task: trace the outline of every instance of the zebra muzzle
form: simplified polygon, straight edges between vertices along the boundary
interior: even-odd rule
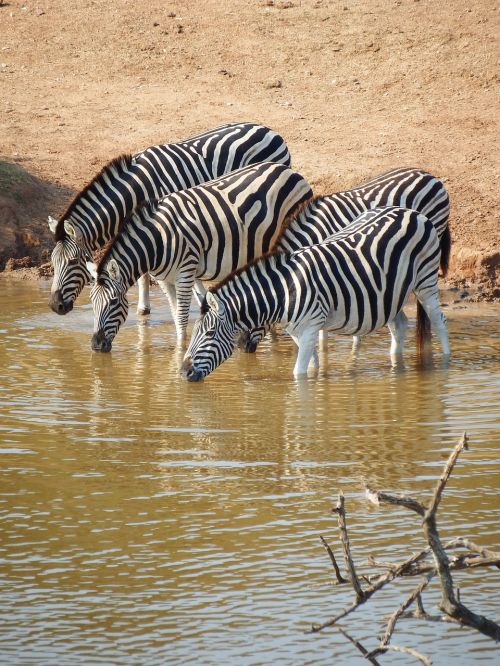
[[[52,310],[59,315],[63,315],[69,312],[73,309],[73,301],[64,301],[60,289],[51,294],[51,297],[49,301],[49,305]]]
[[[181,376],[188,381],[194,382],[203,379],[203,375],[200,371],[193,368],[192,360],[193,359],[189,357],[184,360],[182,365],[180,371]]]
[[[105,352],[110,352],[112,347],[112,341],[108,338],[105,335],[102,331],[99,331],[92,336],[91,345],[92,350],[96,351]]]
[[[257,340],[252,339],[250,331],[244,331],[238,335],[236,339],[236,346],[246,353],[255,353],[257,349],[258,344]]]

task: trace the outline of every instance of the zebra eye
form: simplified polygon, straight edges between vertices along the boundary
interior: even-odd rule
[[[79,260],[76,256],[75,258],[71,258],[68,262],[68,265],[74,265],[80,262],[79,261]]]

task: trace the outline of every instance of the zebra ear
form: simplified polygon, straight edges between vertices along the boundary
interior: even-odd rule
[[[51,233],[55,234],[58,222],[56,219],[49,215],[48,218],[48,223],[49,229],[51,232]]]
[[[208,291],[206,295],[206,299],[208,307],[219,315],[223,315],[225,311],[225,308],[223,304],[216,295],[209,291]]]
[[[105,269],[111,278],[112,279],[116,281],[120,279],[120,270],[118,264],[115,259],[110,259],[106,264]]]
[[[82,234],[81,231],[70,222],[65,220],[64,225],[64,229],[67,235],[71,238],[76,241],[78,241],[82,238]]]
[[[97,280],[97,275],[98,277],[97,270],[97,264],[93,262],[89,261],[86,262],[86,267],[90,274],[93,279]]]

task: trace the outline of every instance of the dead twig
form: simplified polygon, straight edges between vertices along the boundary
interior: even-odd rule
[[[366,649],[359,641],[355,639],[351,636],[339,625],[335,627],[361,652],[366,659],[376,666],[380,666],[380,664],[371,653],[369,653]]]
[[[331,548],[324,538],[320,535],[320,539],[328,554],[332,563],[335,572],[336,578],[338,584],[344,584],[348,582],[342,575],[339,568],[335,557],[333,552]]]
[[[332,510],[333,513],[337,513],[340,532],[344,555],[345,565],[349,575],[349,579],[354,589],[356,597],[356,602],[361,603],[365,598],[365,594],[362,589],[356,573],[353,560],[351,554],[346,522],[345,505],[343,493],[339,493],[337,504]]]
[[[381,652],[385,652],[390,650],[405,653],[410,655],[414,657],[420,661],[420,662],[426,666],[431,666],[432,662],[424,655],[423,655],[412,648],[394,645],[388,645],[381,649]]]
[[[405,569],[411,566],[424,556],[425,553],[420,552],[412,556],[389,572],[382,576],[376,583],[364,590],[364,598],[359,601],[357,600],[334,617],[321,624],[313,624],[309,633],[316,633],[326,628],[334,625],[341,619],[351,613],[364,603],[376,592],[402,574]]]
[[[417,587],[402,603],[391,616],[387,625],[384,635],[380,641],[379,647],[370,654],[372,655],[376,655],[384,651],[389,643],[398,620],[409,607],[419,598],[422,592],[427,586],[435,574],[434,572],[426,577]]]

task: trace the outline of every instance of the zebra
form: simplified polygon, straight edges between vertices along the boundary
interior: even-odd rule
[[[448,223],[450,207],[449,195],[443,182],[427,171],[414,167],[400,167],[384,173],[355,188],[327,195],[317,197],[306,203],[299,213],[285,221],[280,235],[276,241],[274,249],[290,252],[321,242],[350,224],[367,210],[384,206],[399,206],[412,209],[425,215],[433,224],[440,240],[441,252],[440,268],[442,276],[446,275],[448,269],[451,241]],[[254,352],[259,342],[264,336],[266,331],[262,329],[246,331],[238,336],[238,346],[249,352]],[[354,345],[359,344],[359,337],[355,336]],[[404,320],[405,314],[401,313],[400,317]]]
[[[275,250],[229,276],[206,294],[200,319],[195,323],[190,342],[181,367],[181,374],[190,381],[197,381],[205,377],[232,354],[236,332],[281,322],[299,348],[293,373],[296,377],[306,373],[311,359],[317,367],[316,342],[319,329],[327,328],[341,334],[363,336],[387,324],[392,337],[391,357],[396,360],[402,353],[405,324],[398,316],[412,291],[417,299],[419,349],[423,348],[430,334],[428,322],[437,330],[444,356],[450,354],[446,321],[440,307],[437,281],[440,252],[438,235],[434,226],[424,215],[402,207],[385,207],[365,212],[350,226],[327,240],[290,253]]]
[[[120,225],[128,214],[145,201],[156,200],[168,194],[218,178],[236,169],[266,161],[290,165],[290,154],[285,141],[279,134],[262,125],[248,122],[226,124],[176,143],[154,145],[134,155],[122,155],[109,162],[76,196],[59,220],[49,217],[49,228],[56,238],[51,257],[54,274],[49,305],[55,312],[62,315],[72,310],[74,302],[84,287],[91,279],[86,267],[94,252],[116,236]],[[144,275],[139,282],[138,314],[149,314],[149,277]]]
[[[269,249],[277,236],[284,218],[313,195],[310,186],[300,174],[283,164],[265,162],[238,170],[211,182],[168,195],[155,204],[148,202],[131,214],[101,260],[99,266],[88,261],[87,268],[96,280],[91,289],[91,298],[94,310],[94,333],[91,345],[95,351],[110,351],[112,342],[128,313],[127,291],[143,274],[150,273],[155,276],[170,302],[176,327],[178,344],[185,341],[192,289],[195,279],[218,280]]]

